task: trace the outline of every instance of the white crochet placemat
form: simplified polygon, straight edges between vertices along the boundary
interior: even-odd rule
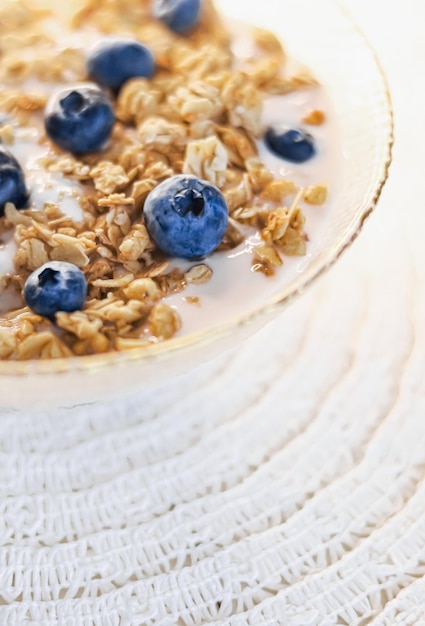
[[[0,415],[0,626],[278,626],[425,626],[425,293],[423,140],[411,143],[412,120],[423,120],[420,85],[401,65],[394,73],[398,143],[392,175],[380,207],[357,243],[325,278],[274,322],[234,352],[176,380],[167,381],[161,390],[109,404],[38,414]],[[403,37],[402,5],[386,3]],[[393,46],[389,27],[387,59],[395,59],[404,45]],[[416,37],[411,53],[425,56],[423,38]],[[415,36],[407,29],[402,42]]]
[[[112,404],[24,416],[4,415],[0,421],[1,474],[0,493],[0,624],[4,626],[142,626],[249,625],[328,626],[332,624],[387,626],[425,625],[425,386],[424,267],[414,233],[406,233],[396,209],[395,186],[390,184],[383,204],[356,245],[324,280],[280,317],[235,352],[167,384],[162,389]]]

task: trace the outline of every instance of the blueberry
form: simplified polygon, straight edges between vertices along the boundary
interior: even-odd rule
[[[158,19],[168,26],[171,30],[179,34],[183,34],[187,33],[197,26],[200,17],[201,7],[201,0],[153,0],[153,16]]]
[[[51,140],[63,149],[75,154],[84,154],[97,151],[102,148],[110,136],[115,120],[114,113],[109,99],[102,91],[95,87],[80,87],[68,88],[55,95],[48,103],[45,118],[45,129]]]
[[[302,163],[308,160],[314,156],[316,152],[313,137],[301,129],[292,129],[288,130],[279,126],[274,126],[267,129],[264,139],[266,144],[273,152],[287,160],[296,163]]]
[[[227,227],[228,219],[228,209],[224,196],[215,186],[192,175],[176,175],[159,184],[147,197],[144,207],[145,224],[151,237],[162,251],[172,256],[176,256],[188,259],[198,259],[204,257],[214,251],[221,242]]]
[[[117,92],[125,82],[134,77],[140,77],[151,78],[155,70],[155,60],[151,51],[144,45],[134,40],[122,40],[102,41],[96,46],[88,57],[87,66],[88,73],[90,78],[102,86],[107,87]]]
[[[27,305],[35,313],[53,320],[58,311],[72,312],[83,308],[87,292],[87,284],[84,274],[77,266],[66,262],[53,261],[45,264],[33,272],[28,278],[24,286],[24,297]]]
[[[20,165],[13,155],[6,150],[0,147],[0,216],[4,215],[4,210],[6,203],[10,202],[14,204],[18,210],[26,207],[28,203],[28,193],[25,184],[24,174]]]

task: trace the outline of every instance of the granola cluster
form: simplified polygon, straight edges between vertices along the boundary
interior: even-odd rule
[[[39,164],[47,171],[79,182],[82,193],[77,198],[83,213],[81,221],[62,213],[60,203],[45,203],[43,210],[28,209],[19,211],[10,203],[0,221],[0,238],[13,234],[16,243],[15,272],[0,278],[0,287],[4,293],[20,293],[28,274],[49,260],[71,262],[83,270],[88,284],[88,298],[83,311],[57,314],[55,326],[23,306],[8,312],[0,318],[0,359],[54,358],[130,349],[173,337],[182,324],[177,311],[163,302],[164,297],[184,290],[187,284],[204,284],[213,277],[208,261],[190,264],[186,272],[179,269],[155,247],[143,223],[143,206],[148,193],[160,182],[177,173],[195,174],[219,187],[226,198],[230,214],[229,227],[218,252],[236,247],[244,240],[246,229],[257,229],[264,242],[255,248],[251,269],[271,276],[285,255],[305,255],[306,248],[305,220],[298,203],[324,204],[328,192],[325,185],[300,190],[289,180],[277,180],[258,156],[256,141],[261,135],[262,102],[268,94],[284,94],[316,84],[313,77],[304,71],[289,77],[285,71],[286,53],[273,33],[253,27],[252,34],[256,52],[250,59],[234,61],[229,34],[209,0],[205,0],[200,27],[188,37],[177,36],[150,16],[150,0],[84,0],[72,16],[69,30],[95,28],[99,33],[131,35],[150,47],[156,57],[157,71],[151,80],[139,78],[128,81],[115,100],[116,121],[111,141],[102,152],[77,158],[54,147],[43,134],[42,119],[49,85],[65,85],[87,80],[84,51],[77,46],[61,47],[51,29],[44,27],[52,17],[22,0],[0,6],[0,24],[7,24],[0,48],[0,142],[13,147],[17,134],[39,130],[38,142],[50,148]],[[324,113],[314,110],[303,122],[314,125],[324,123]]]

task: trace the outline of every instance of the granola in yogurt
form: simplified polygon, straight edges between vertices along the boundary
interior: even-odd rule
[[[229,212],[225,230],[212,256],[238,248],[249,233],[257,232],[262,242],[253,248],[249,270],[272,276],[284,262],[285,256],[306,254],[305,218],[299,203],[322,205],[327,201],[327,184],[321,183],[301,188],[290,180],[275,175],[260,156],[258,146],[264,132],[261,116],[265,97],[281,96],[316,85],[315,79],[306,71],[288,73],[285,48],[272,32],[253,27],[250,31],[252,54],[236,58],[232,46],[232,34],[209,0],[203,0],[198,22],[184,35],[153,14],[151,0],[82,0],[66,20],[36,7],[28,0],[19,0],[0,6],[0,22],[5,33],[0,48],[0,149],[19,157],[30,145],[33,156],[22,167],[24,174],[32,176],[27,206],[21,207],[6,201],[0,223],[0,240],[13,251],[13,264],[1,273],[0,359],[16,360],[78,356],[141,347],[173,337],[183,325],[178,310],[167,303],[169,295],[183,293],[188,286],[203,285],[215,279],[208,257],[187,261],[185,267],[159,247],[146,225],[144,210],[148,196],[163,182],[180,175],[197,178],[219,189]],[[113,106],[114,122],[103,148],[82,154],[63,149],[47,135],[44,121],[51,93],[89,82],[87,56],[96,42],[118,34],[144,44],[152,53],[156,67],[151,77],[130,77],[116,91],[104,89]],[[88,290],[82,307],[70,312],[58,311],[53,318],[35,312],[27,306],[22,294],[29,275],[50,262],[70,263],[83,273]],[[299,121],[313,128],[326,122],[325,112],[313,109]],[[186,299],[195,307],[200,299],[191,292]]]

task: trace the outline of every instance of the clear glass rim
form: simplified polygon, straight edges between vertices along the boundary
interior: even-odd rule
[[[146,347],[136,348],[127,351],[111,352],[101,354],[45,360],[17,361],[0,361],[0,377],[22,376],[84,371],[96,371],[108,367],[137,362],[139,364],[168,359],[177,353],[201,347],[228,335],[240,327],[247,327],[261,318],[276,314],[301,294],[331,267],[357,238],[362,230],[364,224],[377,205],[388,177],[392,161],[394,140],[394,116],[390,93],[384,71],[374,50],[339,0],[334,0],[340,12],[349,19],[351,26],[369,52],[381,83],[381,89],[385,102],[387,127],[385,133],[379,171],[372,182],[370,191],[363,200],[345,233],[338,241],[329,255],[319,263],[313,263],[307,267],[305,271],[273,297],[260,306],[239,317],[231,319],[224,323],[214,327]]]

